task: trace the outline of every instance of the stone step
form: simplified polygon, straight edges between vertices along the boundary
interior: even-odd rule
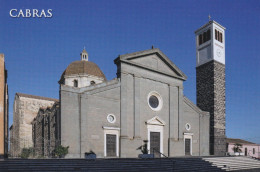
[[[120,161],[116,160],[116,161],[111,160],[101,161],[103,160],[92,161],[72,160],[74,161],[66,160],[51,161],[47,160],[14,160],[10,161],[6,161],[4,168],[0,168],[3,170],[20,171],[52,171],[55,169],[54,171],[78,171],[76,170],[88,171],[137,171],[135,170],[142,171],[173,171],[173,161],[169,160],[152,160],[148,161],[138,160],[132,161],[134,160],[124,160]]]
[[[151,169],[154,170],[172,170],[173,168],[174,167],[169,168],[165,167],[157,167],[153,166],[152,168],[146,167],[145,166],[141,167],[107,167],[101,166],[95,167],[89,168],[91,167],[75,167],[77,166],[69,167],[49,167],[43,166],[37,167],[32,166],[28,167],[15,167],[9,168],[11,167],[5,168],[1,168],[1,170],[18,170],[22,171],[37,170],[51,170],[55,169],[56,171],[73,170],[81,170],[85,169],[100,170],[120,170],[118,171],[126,169],[129,170],[133,170],[133,171],[138,169],[139,170]]]
[[[258,168],[260,172],[260,165],[259,161],[246,157],[220,157],[214,158],[214,157],[212,158],[204,158],[204,160],[209,162],[213,164],[212,165],[227,171],[244,170],[255,169],[257,170]]]
[[[236,160],[257,160],[252,158],[246,157],[213,157],[211,158],[202,158],[205,159],[212,159],[225,160],[231,159]]]
[[[247,162],[253,162],[260,163],[260,161],[259,161],[252,159],[205,159],[203,160],[217,161],[234,161],[239,162],[237,161],[244,162],[242,161]]]
[[[218,164],[239,164],[237,165],[242,164],[251,164],[260,165],[260,162],[255,162],[247,161],[249,162],[245,161],[215,161],[205,160],[208,162]]]
[[[229,167],[227,168],[231,168],[235,167],[233,168],[237,167],[241,168],[239,167],[244,168],[244,167],[247,168],[253,167],[256,168],[260,168],[260,166],[258,165],[252,165],[254,164],[246,165],[236,165],[238,164],[225,165],[221,164],[223,165],[215,165],[215,164],[212,166],[216,166],[220,168],[224,168]]]
[[[255,167],[245,168],[247,167],[243,168],[244,167],[240,168],[228,168],[224,170],[228,171],[232,171],[243,170],[247,171],[245,170],[258,169],[256,170],[260,171],[260,168],[259,167]]]

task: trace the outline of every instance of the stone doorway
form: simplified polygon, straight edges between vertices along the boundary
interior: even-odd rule
[[[165,124],[165,122],[157,116],[154,117],[146,122],[147,127],[147,131],[148,137],[147,136],[148,142],[148,149],[150,154],[155,154],[155,157],[161,157],[161,152],[162,154],[164,153],[163,144],[164,136],[163,132]],[[156,149],[158,151],[156,151],[152,149]]]

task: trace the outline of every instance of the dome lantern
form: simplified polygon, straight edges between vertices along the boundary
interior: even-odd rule
[[[88,61],[88,54],[85,48],[85,46],[83,50],[80,54],[81,56],[81,60],[84,61]]]

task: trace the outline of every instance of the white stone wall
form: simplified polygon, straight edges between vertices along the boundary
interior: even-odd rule
[[[97,84],[102,83],[104,80],[104,78],[94,76],[90,75],[85,75],[86,74],[82,75],[78,75],[70,76],[65,76],[65,85],[71,86],[74,87],[74,80],[77,80],[78,82],[78,86],[79,88],[89,86],[91,85],[91,81],[94,81],[96,85]]]

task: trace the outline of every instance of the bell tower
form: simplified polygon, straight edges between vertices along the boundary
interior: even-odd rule
[[[225,114],[225,28],[218,23],[212,20],[209,21],[209,22],[201,27],[195,31],[196,39],[196,72],[197,106],[204,111],[210,112],[210,155],[216,155],[221,156],[225,155],[226,149]]]

